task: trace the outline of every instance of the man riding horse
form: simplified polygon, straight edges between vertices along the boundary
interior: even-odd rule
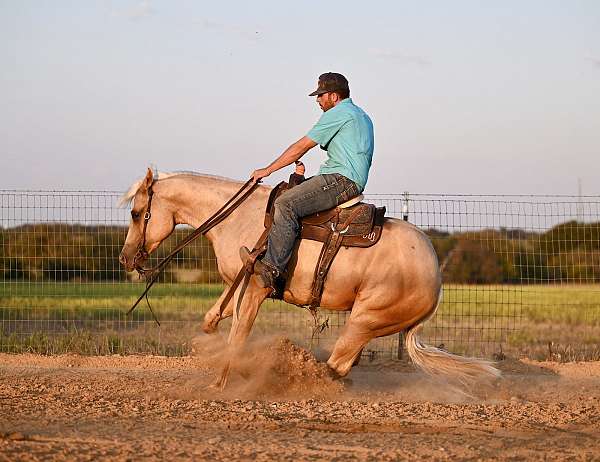
[[[299,219],[306,216],[332,208],[358,195],[364,190],[372,160],[374,145],[373,125],[369,116],[352,101],[347,79],[342,74],[329,72],[321,75],[318,81],[318,88],[308,96],[317,96],[316,100],[323,112],[319,120],[307,134],[289,147],[267,167],[253,171],[252,178],[257,181],[297,161],[307,152],[318,144],[327,152],[327,159],[321,166],[318,174],[283,192],[275,201],[273,224],[269,233],[266,255],[254,263],[254,271],[259,277],[259,282],[262,287],[275,290],[275,279],[285,272],[299,231]],[[240,255],[245,264],[251,259],[250,251],[243,246],[240,250]]]
[[[313,309],[317,307],[350,313],[326,363],[338,377],[346,376],[371,339],[404,332],[406,351],[415,364],[431,374],[453,375],[461,380],[498,376],[499,372],[489,361],[461,357],[422,343],[417,336],[425,321],[435,315],[442,298],[442,277],[436,253],[427,235],[407,221],[384,216],[386,210],[363,203],[344,208],[342,203],[359,194],[365,188],[373,152],[373,127],[370,118],[350,100],[347,80],[339,74],[329,73],[320,76],[317,90],[313,93],[324,113],[312,129],[267,167],[253,172],[253,179],[258,180],[296,161],[318,143],[327,151],[327,159],[317,175],[288,189],[259,187],[249,179],[242,187],[235,181],[206,175],[172,174],[157,178],[149,168],[144,178],[134,183],[122,197],[121,203],[132,202],[130,224],[119,260],[127,271],[149,272],[141,266],[180,223],[196,228],[183,244],[204,233],[214,249],[218,270],[227,287],[206,314],[203,328],[207,333],[214,332],[222,319],[233,316],[228,341],[231,355],[237,353],[250,333],[261,305],[273,288],[277,276],[286,270],[299,230],[302,236],[291,276],[287,278],[279,295],[288,303]],[[255,257],[264,247],[265,232],[272,223],[266,255],[253,266],[258,277],[247,277]],[[221,388],[225,386],[232,362],[227,360],[216,385]],[[241,245],[256,241],[252,254]],[[241,269],[236,249],[240,248],[245,267]],[[283,191],[272,208],[271,200],[279,190]],[[227,226],[215,227],[227,218]],[[245,283],[235,292],[242,279]],[[223,197],[231,198],[223,205]]]

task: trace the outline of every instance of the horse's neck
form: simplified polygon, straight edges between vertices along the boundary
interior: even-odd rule
[[[164,193],[173,208],[174,219],[177,224],[188,224],[196,229],[225,204],[240,188],[241,184],[231,181],[210,178],[181,176],[164,180]],[[263,223],[265,207],[269,192],[268,188],[260,187],[221,223],[207,233],[207,237],[211,242],[215,251],[217,258],[227,256],[234,248],[236,259],[239,245],[252,246],[264,228]]]

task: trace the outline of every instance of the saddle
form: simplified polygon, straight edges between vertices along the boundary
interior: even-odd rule
[[[361,202],[364,196],[360,195],[331,209],[305,217],[300,220],[301,229],[300,234],[300,239],[307,239],[324,243],[314,272],[309,308],[314,310],[320,303],[324,285],[328,272],[335,257],[341,247],[371,247],[379,241],[382,232],[386,208],[367,203]],[[285,182],[281,182],[272,190],[267,205],[265,216],[265,228],[269,230],[273,222],[275,199],[283,192],[291,187]],[[274,296],[281,298],[286,281],[281,278]]]

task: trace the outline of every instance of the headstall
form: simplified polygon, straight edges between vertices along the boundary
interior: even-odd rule
[[[142,234],[142,239],[139,245],[136,253],[133,259],[133,266],[140,276],[145,276],[150,270],[143,268],[139,262],[147,260],[149,256],[149,252],[145,249],[146,241],[146,234],[148,223],[151,218],[151,209],[152,201],[154,193],[153,188],[155,181],[154,179],[148,189],[148,202],[146,210],[144,214],[144,220]]]

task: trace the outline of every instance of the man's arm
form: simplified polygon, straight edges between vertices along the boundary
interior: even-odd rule
[[[316,146],[316,142],[306,136],[304,136],[296,142],[289,146],[281,155],[265,168],[255,170],[252,175],[255,182],[262,178],[266,177],[284,167],[291,164],[299,159],[309,150]]]

